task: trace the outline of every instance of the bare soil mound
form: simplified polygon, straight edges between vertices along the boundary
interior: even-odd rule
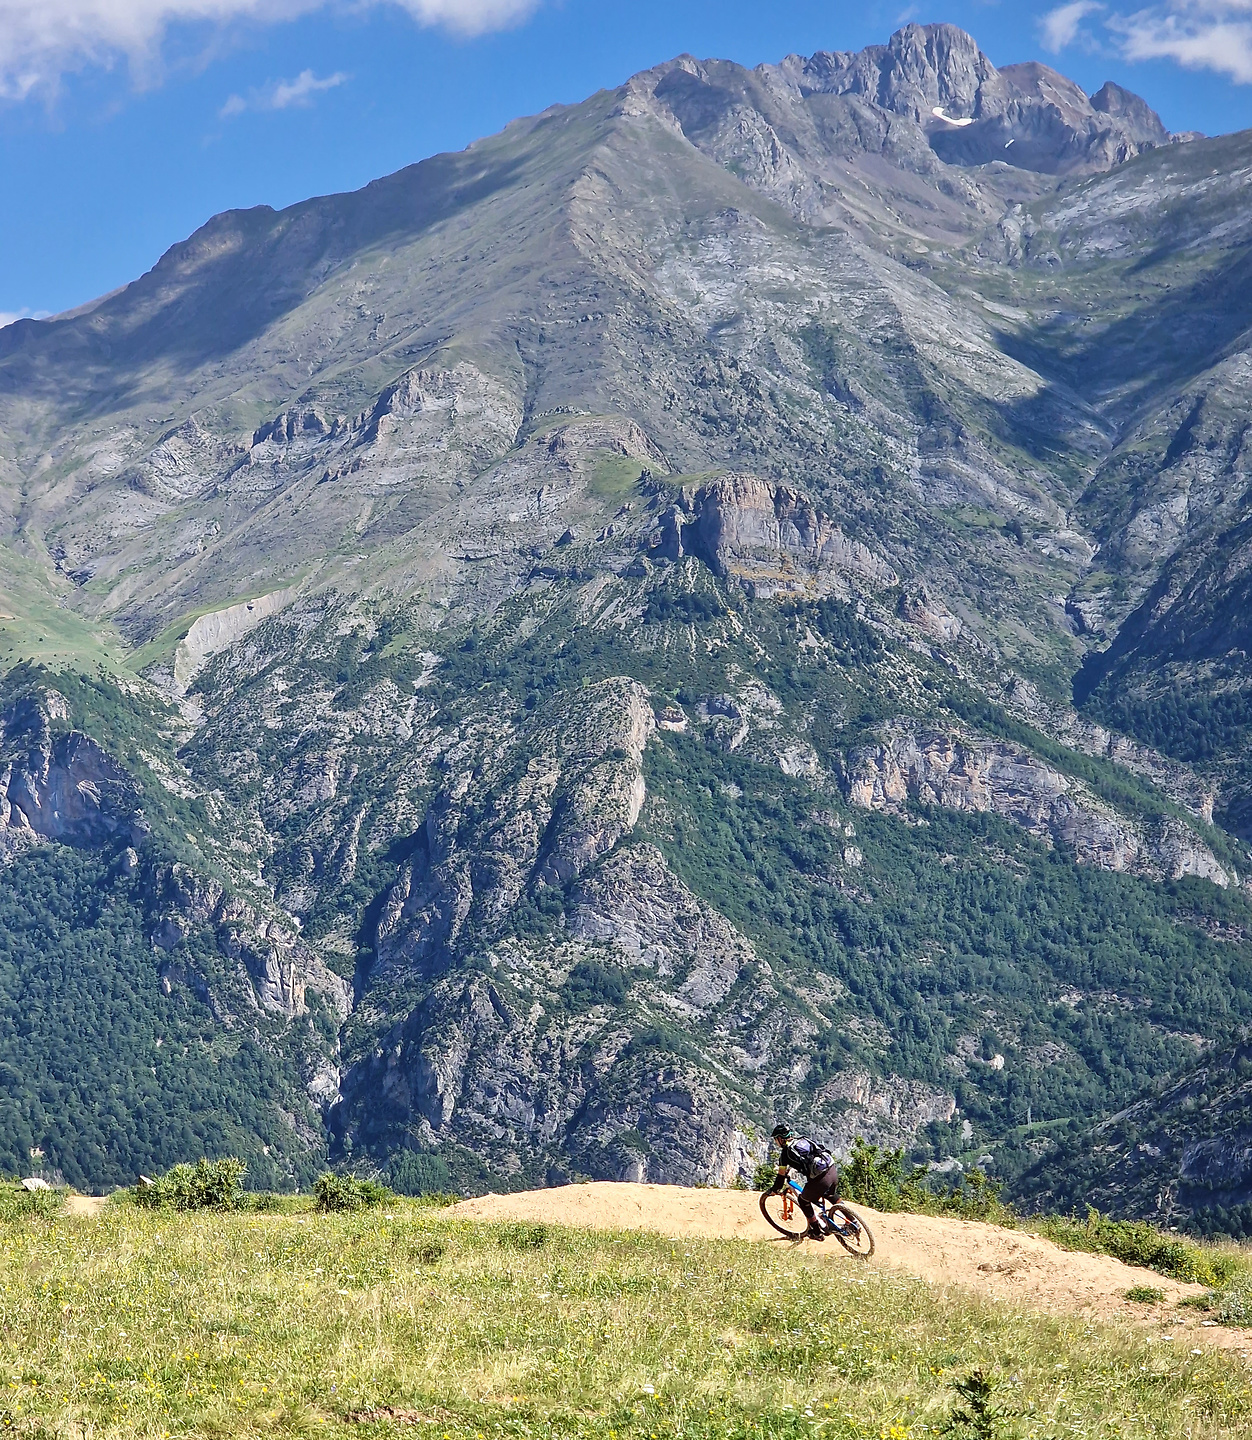
[[[1122,1320],[1159,1329],[1163,1338],[1187,1333],[1192,1342],[1218,1345],[1244,1352],[1252,1350],[1249,1332],[1205,1324],[1202,1311],[1176,1309],[1179,1300],[1204,1293],[1202,1286],[1177,1282],[1110,1257],[1065,1251],[1041,1236],[979,1222],[910,1214],[883,1214],[858,1205],[878,1241],[873,1259],[866,1263],[849,1256],[836,1242],[805,1243],[806,1250],[834,1263],[891,1267],[934,1284],[959,1286],[998,1300],[1009,1300],[1050,1313]],[[521,1220],[608,1230],[641,1229],[676,1238],[730,1238],[791,1245],[767,1226],[758,1209],[758,1196],[747,1192],[611,1182],[599,1182],[506,1195],[491,1195],[461,1202],[445,1213],[458,1218],[491,1221]],[[1153,1306],[1127,1301],[1126,1292],[1134,1286],[1149,1286],[1164,1292],[1165,1301]]]
[[[98,1218],[103,1211],[107,1202],[107,1197],[97,1197],[74,1195],[67,1198],[66,1205],[66,1213],[72,1216],[83,1218]]]

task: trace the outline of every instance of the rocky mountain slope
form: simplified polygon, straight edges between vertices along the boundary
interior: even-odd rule
[[[67,1000],[52,997],[0,1047],[24,1094],[56,1041],[62,1120],[29,1104],[0,1133],[11,1167],[33,1149],[81,1185],[229,1144],[265,1178],[301,1179],[326,1159],[384,1168],[399,1185],[514,1186],[575,1175],[725,1182],[752,1169],[773,1116],[800,1116],[842,1147],[860,1132],[946,1163],[990,1153],[1007,1177],[1247,1020],[1246,850],[1239,759],[1238,532],[1244,137],[1171,137],[1140,99],[1110,85],[1091,97],[1038,64],[997,69],[952,26],[906,27],[885,46],[747,69],[685,57],[347,195],[218,216],[131,286],[72,316],[0,330],[0,659],[5,660],[0,827],[16,925],[36,916],[48,866],[65,865],[70,909],[100,887],[119,908],[98,953],[117,983],[72,990],[103,1030],[130,1015],[111,1157],[75,1144],[94,1102],[74,1080]],[[61,964],[62,930],[54,923],[3,962],[11,1018],[23,1014],[33,956]],[[140,1124],[150,1077],[183,1129]],[[1205,746],[1194,705],[1226,707],[1222,744]],[[1184,687],[1164,730],[1153,685]],[[178,1024],[181,1089],[160,1069]]]

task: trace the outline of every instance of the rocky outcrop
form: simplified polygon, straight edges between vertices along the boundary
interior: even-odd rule
[[[285,608],[299,592],[296,586],[263,595],[198,617],[192,624],[176,649],[173,664],[173,679],[178,690],[183,694],[210,657],[233,644],[267,618]]]
[[[633,680],[611,679],[556,701],[494,761],[490,777],[460,772],[449,781],[429,809],[412,856],[386,898],[376,930],[376,952],[381,970],[423,968],[450,952],[471,914],[488,926],[504,918],[528,887],[561,887],[577,877],[633,828],[645,800],[642,753],[656,722],[648,692]]]
[[[143,812],[141,784],[93,740],[79,731],[60,728],[70,720],[65,699],[52,689],[29,693],[0,717],[0,859],[27,844],[43,840],[88,848],[112,842],[140,844],[149,831]]]
[[[758,963],[752,945],[723,916],[692,893],[671,871],[659,851],[647,845],[621,849],[576,888],[569,929],[574,939],[608,942],[627,966],[645,966],[670,983],[677,995],[697,1012],[707,1012],[724,1000],[748,966]]]
[[[898,578],[889,564],[859,541],[851,540],[803,494],[787,486],[771,483],[751,474],[731,475],[695,490],[667,517],[661,543],[672,560],[689,553],[701,559],[720,577],[732,577],[759,598],[781,593],[822,593],[832,588],[868,585],[879,589],[897,583]]]
[[[250,1002],[258,1009],[290,1018],[306,1014],[308,992],[316,993],[341,1024],[351,1011],[351,985],[328,968],[283,918],[267,915],[217,881],[202,876],[183,863],[169,865],[157,879],[155,901],[159,913],[150,938],[155,949],[172,957],[162,963],[161,975],[167,992],[177,983],[189,984],[225,1023],[235,1023],[230,997],[211,994],[208,980],[185,959],[181,943],[196,929],[211,929],[224,956],[235,962]]]
[[[947,1092],[915,1080],[872,1074],[860,1069],[841,1070],[817,1090],[812,1107],[821,1127],[823,1139],[840,1158],[848,1156],[857,1137],[883,1145],[909,1145],[922,1127],[935,1122],[950,1123],[956,1114],[956,1098]]]
[[[878,745],[857,748],[849,757],[847,785],[850,802],[864,808],[890,811],[903,809],[910,801],[968,811],[997,813],[1043,839],[1069,847],[1081,863],[1159,878],[1177,879],[1192,874],[1226,887],[1234,880],[1199,837],[1180,821],[1166,818],[1153,828],[1112,808],[1082,782],[1061,773],[1020,747],[1002,741],[986,739],[901,722],[890,728]]]

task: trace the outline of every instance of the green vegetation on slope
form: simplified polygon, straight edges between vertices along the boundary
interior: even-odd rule
[[[1227,1033],[1252,1015],[1252,959],[1244,946],[1213,941],[1190,919],[1250,910],[1247,901],[1195,880],[1166,886],[1081,866],[994,816],[926,808],[912,825],[869,812],[851,811],[862,862],[851,868],[843,860],[846,836],[816,813],[810,788],[740,754],[727,754],[686,736],[666,735],[646,756],[650,804],[642,822],[682,879],[747,933],[783,981],[799,984],[814,969],[846,986],[845,1013],[876,1023],[880,1039],[857,1042],[848,1026],[824,1027],[815,1042],[817,1079],[851,1061],[949,1087],[982,1136],[1008,1140],[1010,1151],[996,1161],[1011,1174],[1031,1157],[1019,1144],[1134,1096],[1153,1079],[1195,1056],[1189,1033]],[[956,1126],[932,1129],[931,1142],[946,1154],[961,1148]]]
[[[387,1210],[341,1216],[171,1215],[114,1206],[99,1222],[25,1222],[0,1235],[0,1279],[7,1307],[0,1352],[9,1377],[5,1422],[34,1434],[89,1433],[101,1440],[138,1436],[391,1435],[419,1428],[450,1440],[492,1440],[538,1434],[605,1440],[778,1440],[819,1435],[847,1440],[919,1440],[942,1429],[958,1398],[954,1386],[982,1370],[1021,1440],[1066,1436],[1208,1440],[1232,1434],[1252,1420],[1252,1385],[1234,1360],[1151,1343],[1124,1329],[1034,1315],[779,1246],[461,1222],[396,1202]]]
[[[82,1189],[132,1183],[137,1174],[165,1168],[187,1154],[245,1155],[255,1182],[276,1188],[310,1177],[315,1161],[284,1115],[300,1088],[298,1075],[265,1041],[264,1024],[229,1031],[214,1017],[206,994],[182,982],[163,988],[160,971],[166,958],[149,940],[141,874],[125,875],[112,855],[57,846],[28,850],[4,870],[0,902],[0,1172],[29,1174],[31,1149],[45,1152],[40,1164]],[[172,960],[220,983],[224,964],[210,938],[191,932]]]
[[[784,775],[753,738],[731,753],[709,726],[685,736],[662,732],[648,748],[644,763],[650,800],[636,833],[657,843],[685,883],[734,921],[797,995],[817,973],[836,982],[837,1000],[819,1017],[813,1083],[848,1065],[913,1078],[956,1094],[960,1115],[920,1136],[920,1156],[977,1153],[995,1141],[997,1173],[1010,1180],[1048,1145],[1138,1094],[1152,1079],[1192,1060],[1196,1035],[1221,1041],[1251,1017],[1252,946],[1204,932],[1252,929],[1252,903],[1199,880],[1164,886],[1083,866],[995,816],[920,809],[907,821],[847,807],[835,782],[849,749],[872,738],[882,719],[903,715],[1004,739],[1036,753],[1133,816],[1163,820],[1177,810],[1151,786],[1108,762],[1074,753],[952,681],[934,662],[899,650],[846,604],[753,603],[691,561],[607,592],[620,609],[640,602],[640,621],[593,623],[558,600],[518,596],[467,634],[410,634],[402,614],[382,617],[371,639],[327,627],[328,645],[303,666],[306,683],[334,688],[334,708],[347,717],[392,686],[403,695],[418,681],[425,724],[449,732],[479,724],[485,708],[523,729],[555,697],[615,675],[630,675],[691,716],[730,686],[733,672],[759,680],[785,707],[779,719],[813,745],[830,778],[815,785]],[[304,922],[311,937],[349,922],[368,966],[381,894],[414,843],[401,837],[359,850],[352,879],[325,887]],[[645,1022],[629,1006],[627,970],[613,965],[573,976],[557,1004],[608,1003],[638,1028],[635,1046],[699,1059],[700,1029]],[[508,933],[538,943],[558,932],[567,895],[531,892],[491,931],[472,912],[457,944],[468,958]],[[264,802],[264,779],[320,752],[322,734],[256,725],[247,736],[258,752],[235,799]],[[339,801],[345,813],[364,812],[363,836],[384,820],[393,754],[390,744],[358,755]],[[269,867],[275,882],[300,884],[308,873],[307,813],[293,806],[268,824],[282,842]],[[215,765],[220,738],[210,726],[194,742],[197,769]],[[212,666],[201,683],[222,683]]]

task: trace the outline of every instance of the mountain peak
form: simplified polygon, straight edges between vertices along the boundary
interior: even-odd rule
[[[1172,138],[1159,116],[1142,98],[1112,81],[1106,81],[1099,91],[1092,96],[1090,102],[1095,111],[1117,118],[1126,128],[1135,130],[1144,140],[1157,145],[1169,144]]]

